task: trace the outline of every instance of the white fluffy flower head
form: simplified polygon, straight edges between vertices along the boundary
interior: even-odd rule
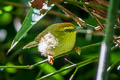
[[[40,54],[47,57],[49,53],[49,50],[56,47],[58,45],[58,41],[55,37],[54,35],[53,35],[49,32],[41,38],[39,43],[38,46],[38,51],[42,53]]]

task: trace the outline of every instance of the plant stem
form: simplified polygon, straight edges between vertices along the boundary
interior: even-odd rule
[[[28,69],[30,67],[28,66],[0,66],[0,68],[12,68],[23,69]]]
[[[75,71],[74,71],[69,80],[73,80],[73,79],[79,68],[79,67],[80,66],[76,67]]]
[[[32,65],[20,66],[0,66],[0,68],[11,68],[24,69],[32,69],[36,66],[46,62],[48,61],[48,59],[44,59],[46,60],[43,60],[39,62]]]
[[[43,60],[34,64],[30,65],[22,66],[18,65],[20,66],[0,66],[0,68],[11,68],[24,69],[31,69],[35,67],[48,61],[48,59],[44,59],[46,60]],[[88,45],[80,48],[82,49],[80,50],[84,51],[89,48],[92,47],[99,46],[100,44],[101,43],[96,43],[94,44]],[[56,56],[54,59],[61,57],[66,55],[67,53],[59,56]]]
[[[92,16],[101,28],[102,32],[104,32],[104,26],[102,24],[94,14],[90,11],[88,7],[85,6],[87,5],[83,5],[88,12],[91,16],[91,18]],[[80,1],[83,2],[82,0]]]
[[[110,66],[110,67],[106,70],[110,72],[112,69],[113,71],[113,67],[114,68],[119,65],[120,65],[120,60],[117,61]]]
[[[0,1],[1,5],[2,4],[10,5],[22,8],[29,8],[29,7],[22,4],[11,1]]]
[[[110,59],[110,54],[113,41],[113,31],[114,29],[113,28],[117,20],[117,14],[119,6],[120,0],[110,0],[110,5],[109,6],[107,19],[106,23],[105,36],[104,40],[103,41],[101,46],[101,50],[99,60],[98,68],[96,78],[96,80],[108,80],[109,71],[108,73],[107,70],[107,69],[109,65]]]
[[[78,17],[70,11],[69,10],[65,8],[61,5],[57,3],[54,3],[56,6],[62,10],[67,14],[76,22],[78,22],[76,23],[80,26],[86,26],[86,24],[82,19]]]
[[[55,72],[49,74],[37,79],[38,80],[42,80],[54,75],[69,69],[77,67],[77,66],[82,67],[93,62],[96,62],[98,58],[99,57],[95,57],[90,59],[89,59],[76,64],[73,64],[64,68],[65,69],[61,69]]]
[[[86,7],[92,7],[104,10],[107,10],[107,8],[105,8],[105,7],[93,4],[86,3],[84,2],[75,1],[69,0],[65,0],[68,2],[72,4],[77,4],[82,5],[86,5]]]

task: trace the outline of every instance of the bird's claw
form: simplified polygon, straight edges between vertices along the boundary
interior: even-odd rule
[[[53,56],[48,55],[48,61],[52,66],[54,62]]]

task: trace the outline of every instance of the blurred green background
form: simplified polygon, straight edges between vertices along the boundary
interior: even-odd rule
[[[4,0],[0,0],[0,66],[4,65],[7,66],[22,65],[31,65],[42,60],[46,59],[46,58],[41,56],[36,47],[31,49],[26,50],[22,50],[23,46],[34,39],[36,35],[44,29],[49,25],[55,23],[66,22],[70,22],[77,26],[76,22],[75,22],[71,19],[60,15],[56,15],[59,13],[63,15],[65,14],[58,8],[56,7],[53,8],[51,12],[50,12],[32,28],[24,37],[12,51],[7,55],[7,52],[11,45],[12,41],[14,38],[18,30],[19,30],[26,15],[28,10],[29,10],[28,3],[29,0]],[[72,62],[75,63],[77,63],[90,58],[97,56],[99,56],[100,45],[96,45],[98,46],[94,46],[84,49],[83,52],[82,50],[80,55],[77,54],[73,48],[73,51],[69,52],[70,54],[67,55],[59,58],[55,60],[54,65],[51,65],[47,63],[45,63],[36,67],[35,68],[30,70],[28,69],[21,69],[9,68],[3,69],[5,68],[0,68],[0,80],[35,80],[35,79],[45,75],[63,68],[66,66],[70,65],[70,63],[64,59],[66,58]],[[103,34],[102,36],[100,32],[97,36],[97,34],[99,31],[94,34],[88,33],[87,34],[87,30],[92,31],[94,30],[91,28],[82,28],[80,33],[77,34],[75,49],[77,47],[81,47],[79,48],[86,46],[96,43],[101,42],[103,38]],[[97,64],[95,61],[94,63],[90,64],[79,69],[75,75],[73,80],[91,80],[95,79]],[[93,18],[87,13],[79,8],[70,4],[63,4],[64,7],[71,11],[79,17],[81,18],[88,23],[92,25],[97,26],[97,24]],[[75,69],[69,69],[69,70],[62,72],[54,76],[50,77],[44,80],[68,80],[73,73]],[[109,80],[120,80],[120,76],[119,78],[120,73],[120,69],[117,68],[119,68],[118,65],[116,67],[115,65],[110,74]],[[111,64],[112,64],[118,61],[120,57],[120,50],[118,47],[111,55]],[[100,19],[100,20],[103,24],[105,23],[104,21]],[[56,12],[57,12],[57,14],[53,14]]]

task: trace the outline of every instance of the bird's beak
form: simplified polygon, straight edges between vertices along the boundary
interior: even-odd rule
[[[77,27],[73,30],[77,32],[80,30],[77,28]]]
[[[78,32],[83,28],[80,27],[75,27],[74,31]]]

